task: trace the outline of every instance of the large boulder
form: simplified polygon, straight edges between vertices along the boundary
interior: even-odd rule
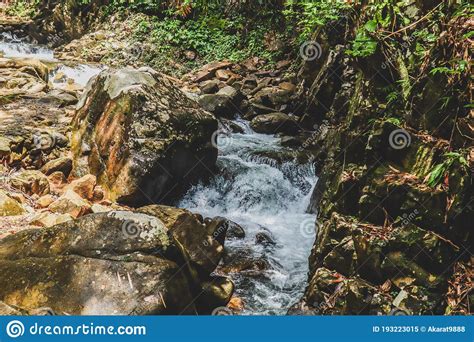
[[[89,82],[83,95],[79,102],[73,123],[72,148],[75,157],[73,171],[75,176],[79,177],[89,173],[97,176],[98,182],[106,190],[110,199],[131,205],[137,205],[158,202],[169,202],[186,189],[188,185],[195,182],[203,177],[210,176],[217,158],[217,150],[212,144],[212,136],[219,126],[213,115],[199,108],[198,104],[173,85],[169,79],[149,68],[133,69],[106,70]]]
[[[224,248],[218,242],[213,243],[209,225],[200,220],[198,216],[185,210],[160,206],[149,206],[138,212],[120,211],[92,214],[45,229],[26,230],[0,240],[0,301],[9,306],[29,311],[43,307],[48,307],[58,314],[119,314],[123,315],[208,313],[217,306],[226,305],[233,293],[233,285],[229,280],[210,275],[219,261],[220,253],[211,250]],[[203,297],[196,303],[196,297]],[[191,238],[195,239],[194,243],[189,242]]]

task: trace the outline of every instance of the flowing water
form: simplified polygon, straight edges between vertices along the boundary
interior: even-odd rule
[[[13,34],[6,32],[0,32],[0,50],[5,58],[35,58],[46,61],[55,61],[53,51],[48,48],[44,46],[39,45],[25,42],[24,39],[19,38]]]
[[[236,295],[244,300],[245,308],[242,314],[285,314],[290,306],[296,302],[302,295],[306,282],[308,267],[308,258],[314,239],[315,216],[306,213],[312,190],[317,180],[312,164],[298,165],[292,162],[288,162],[281,165],[267,158],[259,156],[259,152],[281,152],[285,150],[279,143],[280,138],[253,132],[245,121],[239,120],[238,124],[244,128],[244,133],[227,133],[216,139],[219,149],[218,166],[219,172],[209,184],[194,186],[178,205],[208,217],[223,216],[239,224],[244,228],[246,235],[244,239],[227,239],[225,247],[228,255],[226,263],[240,258],[265,259],[271,267],[263,272],[242,272],[230,274],[236,285]],[[262,245],[256,241],[256,236],[262,232],[273,237],[275,244]]]
[[[24,38],[19,38],[11,33],[3,32],[0,35],[0,56],[7,58],[32,58],[40,60],[54,66],[49,74],[49,78],[55,88],[65,88],[68,80],[72,80],[76,84],[83,87],[87,84],[88,80],[106,68],[100,65],[86,64],[69,65],[72,63],[65,63],[57,60],[54,56],[54,52],[49,47],[26,42]],[[55,78],[59,73],[62,77]]]
[[[315,216],[306,213],[312,190],[317,180],[312,164],[301,165],[291,162],[280,164],[268,158],[259,156],[259,152],[284,152],[285,148],[279,144],[279,137],[254,133],[245,121],[237,119],[236,123],[243,128],[244,133],[227,133],[219,135],[217,143],[219,149],[218,166],[219,172],[210,183],[193,187],[180,201],[179,206],[209,217],[223,216],[239,224],[244,228],[246,235],[243,239],[230,238],[226,240],[226,265],[240,259],[263,260],[268,266],[265,270],[257,272],[244,271],[230,274],[236,286],[236,295],[243,299],[245,307],[243,314],[285,314],[289,307],[301,297],[305,286],[308,268],[308,258],[314,238],[314,228]],[[2,32],[0,36],[0,50],[6,58],[35,58],[54,63],[55,67],[50,74],[50,79],[55,87],[62,87],[68,78],[73,79],[76,84],[84,86],[90,78],[99,73],[105,67],[94,65],[83,64],[71,66],[55,59],[53,51],[43,46],[26,43],[11,35]],[[258,243],[256,237],[263,234],[274,241],[270,243]],[[60,73],[64,77],[54,77]]]

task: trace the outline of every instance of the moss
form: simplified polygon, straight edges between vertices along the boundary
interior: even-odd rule
[[[412,165],[410,169],[410,173],[415,175],[420,178],[424,178],[429,173],[431,169],[433,164],[433,160],[436,152],[436,149],[432,147],[427,145],[421,144],[418,148],[413,159],[413,161],[409,160],[408,163]]]

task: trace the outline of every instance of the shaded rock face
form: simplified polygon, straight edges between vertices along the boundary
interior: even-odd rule
[[[73,0],[68,1],[50,0],[42,0],[38,6],[39,15],[34,18],[28,29],[29,34],[41,43],[51,43],[56,46],[60,44],[82,36],[90,29],[96,19],[100,18],[99,14],[104,5],[106,5],[111,1],[105,0],[92,0],[84,2]]]
[[[118,314],[127,315],[164,314],[184,314],[207,313],[217,306],[226,305],[233,293],[233,284],[226,278],[209,276],[219,262],[223,248],[221,244],[213,240],[206,225],[191,213],[185,210],[161,206],[144,207],[140,212],[116,211],[88,215],[76,220],[39,230],[26,230],[3,239],[0,243],[0,299],[5,305],[29,311],[48,306],[58,314]]]
[[[432,170],[444,160],[447,152],[456,151],[468,159],[472,145],[467,135],[463,139],[451,140],[449,135],[455,130],[456,110],[448,111],[438,104],[432,102],[440,96],[426,96],[437,92],[439,86],[434,86],[430,75],[423,76],[413,85],[415,108],[400,108],[399,104],[388,104],[384,94],[379,91],[381,84],[388,85],[390,77],[380,80],[381,65],[386,58],[377,51],[369,60],[351,61],[344,53],[340,41],[332,42],[326,31],[318,38],[326,43],[327,56],[315,65],[305,65],[300,74],[306,85],[305,104],[308,125],[321,125],[314,137],[315,156],[319,169],[319,179],[312,196],[309,210],[318,214],[318,232],[310,258],[310,269],[307,288],[303,300],[291,309],[290,313],[343,314],[388,314],[399,309],[409,314],[441,314],[451,311],[450,304],[445,301],[450,279],[457,262],[466,263],[473,248],[472,225],[472,172],[455,161],[443,176],[443,182],[436,186],[427,185]],[[443,112],[443,124],[429,117],[428,112]],[[401,74],[395,65],[389,73]],[[421,128],[425,129],[424,134],[416,131]],[[443,90],[449,88],[444,82]],[[400,140],[393,139],[396,133]],[[338,36],[345,36],[342,30]]]
[[[77,107],[77,111],[73,124],[72,149],[75,157],[73,173],[78,177],[90,173],[98,176],[98,182],[108,192],[111,199],[131,205],[170,201],[190,184],[204,177],[212,176],[217,156],[217,150],[211,143],[213,133],[217,130],[217,121],[211,114],[201,109],[195,102],[188,98],[166,78],[149,68],[104,71],[89,83]]]

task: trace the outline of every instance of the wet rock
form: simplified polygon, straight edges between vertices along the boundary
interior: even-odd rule
[[[48,162],[41,168],[41,172],[48,176],[52,174],[54,172],[59,171],[63,173],[65,177],[68,177],[72,169],[72,159],[68,157],[62,157],[50,161]]]
[[[187,210],[171,207],[159,205],[150,205],[139,209],[140,212],[157,217],[166,224],[169,230],[169,234],[179,247],[185,257],[196,269],[200,276],[210,273],[216,268],[223,256],[224,251],[223,242],[225,238],[225,231],[226,227],[222,225],[223,221],[221,217],[214,220],[210,220],[206,223],[201,222],[197,217]]]
[[[244,133],[244,129],[233,121],[224,118],[220,118],[219,121],[220,121],[223,128],[226,132],[239,133]]]
[[[269,231],[265,231],[267,232],[258,232],[255,237],[255,243],[258,244],[265,246],[272,246],[277,244]]]
[[[228,220],[228,224],[229,226],[227,230],[226,237],[230,239],[241,239],[245,238],[246,234],[244,228],[238,224],[232,221]]]
[[[207,233],[214,239],[222,245],[224,245],[225,240],[230,223],[226,218],[222,217],[216,217],[214,218],[208,222],[206,222]]]
[[[218,270],[226,274],[245,274],[246,276],[259,277],[264,276],[264,272],[272,269],[272,266],[265,256],[258,256],[254,255],[251,249],[241,249],[234,251],[226,251],[226,254],[224,255],[223,264],[219,266]]]
[[[203,283],[202,286],[203,292],[199,299],[199,303],[203,303],[199,306],[204,307],[208,306],[211,310],[214,308],[224,306],[229,302],[234,292],[234,286],[233,282],[229,279],[225,277],[214,276],[210,280]]]
[[[26,170],[17,173],[12,176],[9,182],[12,187],[30,195],[35,194],[41,196],[49,193],[50,189],[49,179],[42,173],[40,171],[32,170]]]
[[[249,104],[249,111],[245,114],[245,118],[249,120],[251,120],[258,115],[267,114],[273,113],[277,111],[275,108],[269,107],[261,104],[255,103],[251,101]]]
[[[21,215],[25,213],[25,211],[21,204],[7,195],[7,193],[1,190],[0,191],[0,216],[12,216]]]
[[[233,311],[238,313],[244,310],[244,303],[242,299],[234,296],[235,297],[232,297],[227,306]]]
[[[217,129],[217,122],[212,115],[200,109],[198,105],[173,85],[171,81],[148,68],[104,71],[89,84],[79,103],[73,126],[72,148],[74,155],[74,175],[79,176],[93,174],[112,200],[137,206],[144,203],[169,201],[186,189],[188,185],[202,178],[210,176],[217,157],[217,150],[211,143],[211,136]]]
[[[261,133],[271,134],[282,133],[289,135],[293,135],[297,133],[299,129],[296,120],[286,114],[279,112],[274,112],[276,113],[271,113],[257,116],[251,121],[250,125],[256,132]]]

